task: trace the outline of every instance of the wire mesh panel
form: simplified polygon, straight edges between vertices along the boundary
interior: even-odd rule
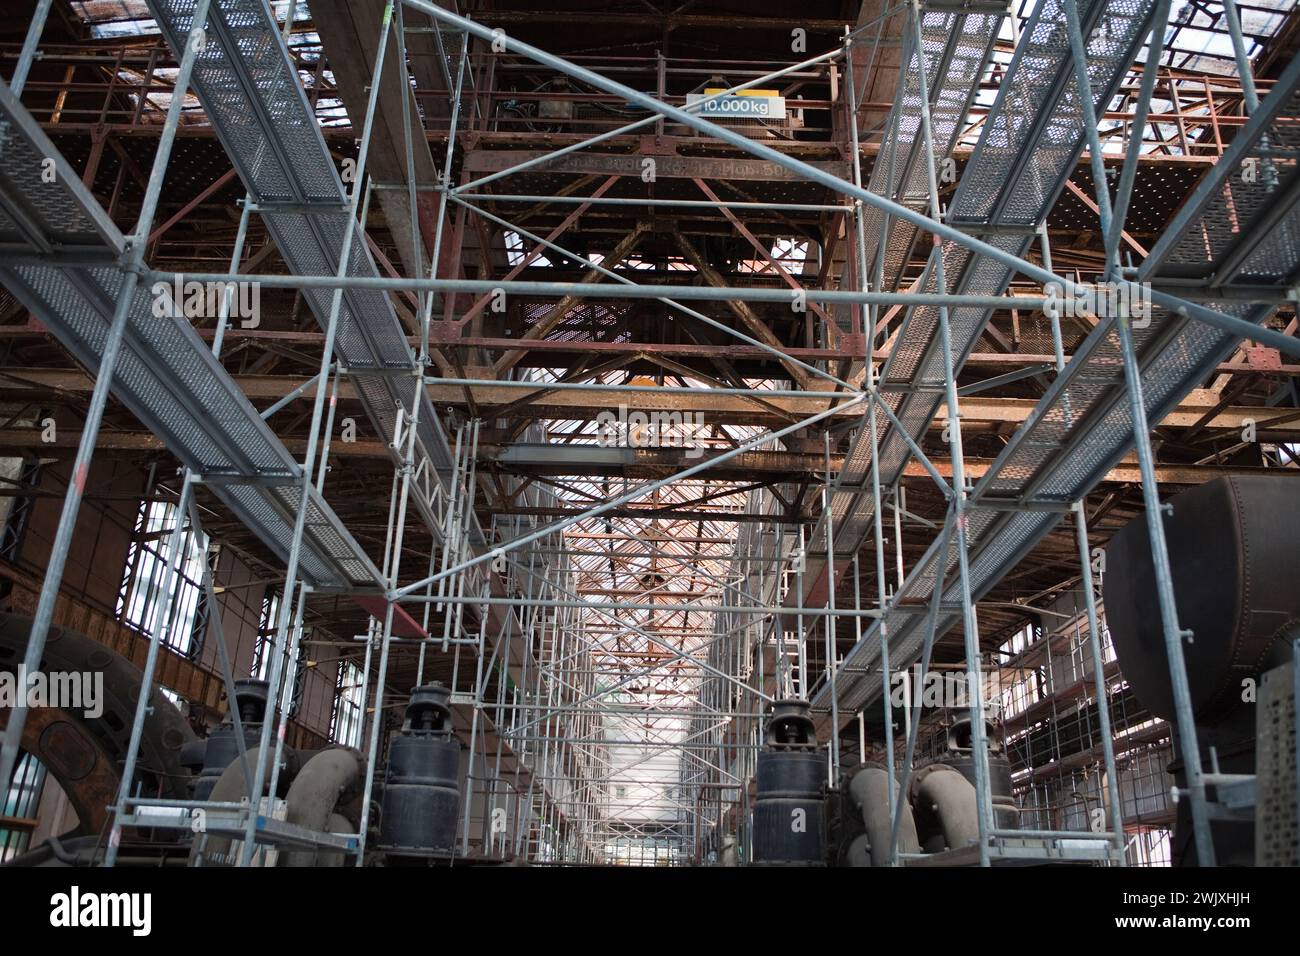
[[[1082,343],[1069,364],[975,487],[974,499],[986,495],[1070,502],[1082,496],[1133,446],[1133,426],[1126,395],[1118,333],[1109,322],[1101,322]],[[1204,238],[1219,229],[1219,219],[1233,195],[1257,193],[1257,182],[1241,183],[1240,173],[1249,160],[1277,160],[1267,215],[1257,198],[1241,207],[1256,209],[1255,218],[1238,220],[1238,234],[1222,252],[1233,264],[1232,275],[1274,275],[1292,283],[1300,267],[1300,242],[1287,238],[1300,206],[1294,157],[1269,145],[1288,141],[1300,112],[1300,60],[1292,64],[1140,269],[1138,279],[1159,282],[1179,275],[1186,249],[1214,249]],[[1142,371],[1147,420],[1157,422],[1212,371],[1239,340],[1210,326],[1153,306],[1149,323],[1130,328]],[[1000,514],[992,510],[974,511],[969,524],[971,592],[978,600],[1061,520],[1060,513],[1028,511]],[[919,651],[924,635],[914,620],[886,618],[893,660],[908,660]],[[1225,300],[1215,304],[1223,312],[1258,324],[1273,312],[1273,306]],[[880,653],[874,632],[848,655],[846,666],[865,671]],[[867,690],[861,687],[870,675],[841,688],[842,700],[869,701],[880,690],[878,673]],[[1222,262],[1200,263],[1197,271],[1207,275],[1225,274]],[[953,617],[939,622],[940,633],[956,621]],[[828,709],[824,690],[814,704]],[[955,587],[944,599],[957,599]]]
[[[275,552],[287,558],[293,525],[275,502],[276,488],[300,479],[302,470],[188,322],[168,287],[137,284],[127,307],[122,343],[112,381],[113,394],[194,473],[214,482],[213,491]],[[116,264],[126,242],[75,174],[59,175],[67,165],[25,110],[6,93],[0,93],[0,134],[6,147],[0,154],[0,207],[9,211],[10,238],[23,243],[31,254],[47,253],[69,241],[81,243],[104,259],[101,266],[70,266],[12,259],[0,266],[0,279],[92,373],[98,370],[127,276]],[[314,500],[302,562],[306,579],[313,587],[333,589],[377,586],[379,575],[361,547],[341,527],[337,517],[324,501]],[[54,159],[55,182],[31,181],[33,167],[39,172],[41,157]]]
[[[921,17],[921,32],[936,164],[949,155],[957,141],[1005,16],[1001,13],[968,15],[949,11],[925,10]],[[872,169],[867,186],[872,191],[922,212],[928,205],[927,175],[920,118],[921,95],[915,32],[905,26],[903,63],[909,66],[903,71],[878,158]],[[864,217],[868,271],[874,277],[878,260],[883,264],[882,289],[896,288],[919,233],[916,228],[900,222],[893,222],[882,254],[877,245],[885,214],[874,207],[865,208]]]
[[[338,271],[347,225],[347,196],[271,9],[261,0],[223,0],[212,4],[208,36],[194,74],[193,87],[252,198],[261,205],[267,226],[292,274],[333,277]],[[386,371],[412,366],[413,358],[404,329],[387,295],[379,290],[348,289],[341,297],[336,337],[336,355],[354,376],[365,411],[383,440],[392,438],[397,406],[410,408],[413,392],[389,374],[365,375],[367,368]],[[420,397],[419,460],[429,459],[436,474],[446,475],[451,469],[451,452],[431,403],[423,392]],[[149,6],[174,51],[180,51],[192,24],[194,0],[149,0]],[[346,276],[378,278],[379,274],[362,232],[357,229],[347,254]],[[335,292],[317,288],[303,294],[322,328],[328,324]],[[275,203],[318,205],[320,210],[274,211]],[[437,523],[417,499],[417,506],[431,526]]]
[[[1288,287],[1296,281],[1296,249],[1300,244],[1300,205],[1295,198],[1300,186],[1300,128],[1295,121],[1300,115],[1300,90],[1293,79],[1300,70],[1300,61],[1293,61],[1278,84],[1283,95],[1272,94],[1254,114],[1266,121],[1266,127],[1244,144],[1235,142],[1220,164],[1224,169],[1201,185],[1180,213],[1176,225],[1152,251],[1142,267],[1148,274],[1214,288],[1233,285]]]
[[[1055,202],[1084,147],[1085,137],[1064,16],[1059,0],[1049,0],[1037,8],[1026,29],[952,201],[947,221],[959,224],[989,244],[1021,257],[1028,250],[1034,228]],[[910,391],[916,386],[940,386],[946,381],[937,307],[918,307],[907,312],[882,373],[883,397],[914,441],[920,439],[943,403],[935,391]],[[1080,7],[1095,111],[1102,114],[1143,43],[1155,5],[1154,0],[1098,1]],[[921,291],[999,296],[1008,287],[1014,271],[994,259],[976,256],[958,243],[946,242],[942,249],[946,288],[940,289],[933,269]],[[972,590],[980,595],[997,581],[1003,563],[1028,551],[1027,536],[1046,532],[1059,519],[1023,513],[1006,520],[1012,535],[972,564]],[[880,676],[868,674],[879,656],[878,624],[847,656],[845,668],[863,672],[861,677],[840,687],[842,705],[852,707],[879,693]],[[959,370],[992,316],[992,310],[954,306],[948,313],[954,371]],[[872,526],[874,502],[869,494],[859,494],[834,531],[837,553],[847,557],[857,552]],[[882,487],[896,482],[911,455],[906,441],[883,416],[877,418],[878,456]],[[891,640],[891,661],[907,663],[919,654],[925,635],[917,613],[892,613],[883,621]],[[848,451],[838,484],[861,488],[870,475],[870,431],[863,426]],[[977,512],[971,515],[967,539],[975,543],[995,523],[995,515]],[[975,84],[983,70],[969,69],[953,74]],[[814,701],[817,710],[830,710],[827,688]],[[955,615],[940,620],[939,634],[953,626]],[[916,588],[908,582],[901,592],[911,598]],[[957,601],[956,587],[943,600]]]
[[[1296,802],[1299,784],[1296,742],[1297,708],[1295,669],[1299,665],[1293,661],[1264,673],[1260,688],[1257,724],[1257,798],[1256,859],[1259,866],[1300,866],[1300,811]]]
[[[84,201],[80,177],[63,158],[6,86],[0,89],[0,194],[0,244],[22,252],[70,251],[79,249],[100,250],[115,255],[122,251],[124,239],[98,204]]]

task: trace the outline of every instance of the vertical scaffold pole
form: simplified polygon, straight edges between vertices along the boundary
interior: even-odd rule
[[[267,754],[280,695],[286,655],[284,649],[289,638],[292,604],[290,598],[298,583],[298,571],[306,520],[312,498],[314,469],[324,412],[328,371],[332,361],[344,290],[341,286],[334,290],[322,351],[320,369],[299,483],[300,500],[291,541],[282,601],[279,608],[266,713],[259,740],[259,753]],[[358,216],[364,187],[367,161],[386,49],[392,21],[392,1],[385,6],[366,116],[358,157],[355,177],[349,194],[347,222],[341,246],[336,278],[345,278],[350,265],[351,251],[358,227]],[[257,805],[267,780],[267,760],[258,759],[251,791],[254,803],[249,813],[239,863],[242,868],[250,865],[256,848],[255,840],[258,818]],[[359,833],[358,862],[364,846],[365,828],[363,823]],[[374,717],[376,727],[382,716],[377,710]],[[369,804],[363,804],[362,813],[364,818]],[[289,655],[296,653],[296,647],[290,647]]]
[[[952,459],[954,527],[958,561],[967,673],[967,689],[970,700],[971,745],[978,810],[980,866],[990,865],[989,843],[993,820],[984,719],[983,687],[977,618],[971,594],[968,555],[966,498],[967,494],[958,394],[952,347],[949,308],[941,305],[938,309],[941,345],[944,367],[950,453]],[[921,16],[918,0],[910,0],[920,90],[921,122],[927,162],[926,167],[932,217],[941,220],[934,145],[929,104]],[[947,292],[942,241],[934,235],[931,257],[938,291]]]

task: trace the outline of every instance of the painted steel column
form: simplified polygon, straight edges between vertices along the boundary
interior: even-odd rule
[[[1106,770],[1111,808],[1111,826],[1120,867],[1125,865],[1122,808],[1119,793],[1108,691],[1100,648],[1100,632],[1090,558],[1086,515],[1083,500],[1077,500],[1073,504],[1089,628],[1089,645],[1092,658],[1103,748],[1103,759]],[[1053,307],[1048,314],[1052,336],[1055,370],[1058,376],[1064,371],[1065,363],[1059,309]],[[1044,264],[1051,269],[1051,252],[1045,219],[1038,227]],[[1068,391],[1062,397],[1067,420],[1071,416]],[[1120,200],[1126,200],[1127,193],[1121,183]],[[1123,215],[1121,211],[1116,220],[1122,227]],[[1167,12],[1168,0],[1162,0],[1161,4]],[[1157,15],[1157,24],[1164,21]]]
[[[193,479],[187,474],[184,478],[181,492],[175,511],[175,522],[167,544],[168,559],[161,583],[163,601],[151,636],[132,725],[132,730],[124,762],[116,800],[112,808],[114,819],[110,832],[103,865],[111,868],[116,864],[120,844],[122,827],[118,821],[125,810],[131,793],[145,721],[152,710],[151,702],[153,679],[160,650],[171,634],[171,621],[176,591],[175,583],[184,562],[184,529],[192,495]]]
[[[1119,865],[1125,866],[1123,819],[1110,716],[1109,693],[1100,646],[1100,630],[1091,564],[1087,525],[1084,503],[1081,499],[1073,504],[1078,548],[1082,572],[1082,579],[1089,630],[1089,645],[1097,702],[1110,809],[1110,823]]]
[[[247,235],[253,203],[252,194],[246,194],[242,204],[240,217],[231,257],[230,274],[230,283],[236,282]],[[215,357],[220,355],[228,326],[231,301],[236,291],[232,284],[227,284],[223,290],[211,349]]]
[[[1214,866],[1214,855],[1199,748],[1181,642],[1191,634],[1179,628],[1167,549],[1161,517],[1171,507],[1160,503],[1139,364],[1133,341],[1129,315],[1120,315],[1115,324],[1121,343],[1135,443],[1138,455],[1149,535],[1173,690],[1180,746],[1188,777],[1195,841],[1200,865]],[[1077,0],[1066,0],[1067,24],[1089,144],[1093,177],[1103,234],[1109,236],[1113,231],[1112,215],[1092,97],[1088,82],[1086,53],[1079,23]],[[1115,262],[1106,263],[1112,274],[1117,274]]]
[[[1223,0],[1228,26],[1243,92],[1244,103],[1248,114],[1255,112],[1259,104],[1259,98],[1255,86],[1252,67],[1245,46],[1240,15],[1236,0]]]
[[[1110,232],[1106,236],[1106,261],[1108,266],[1115,261],[1136,175],[1143,134],[1159,70],[1160,55],[1171,0],[1158,0],[1152,24],[1148,49],[1148,59],[1145,63],[1133,120],[1131,125],[1128,151],[1125,157],[1113,208],[1113,220]],[[1044,264],[1050,270],[1050,264]]]
[[[383,698],[392,639],[392,630],[395,606],[391,601],[386,607],[374,695],[374,717],[370,729],[370,739],[358,830],[357,868],[363,866],[374,777],[377,770],[378,748],[384,710]],[[415,440],[418,430],[422,391],[418,375],[406,428],[400,495],[393,535],[389,581],[395,583],[399,576],[414,457]]]
[[[924,676],[929,670],[945,583],[949,551],[955,520],[955,502],[950,504],[940,539],[940,546],[935,555],[932,588],[920,663],[920,672],[924,682]],[[914,707],[918,712],[916,719],[910,719],[909,729],[899,782],[900,804],[908,786],[920,724],[920,704],[912,698],[912,693],[904,675],[905,700],[910,713]],[[898,858],[898,843],[901,814],[896,806],[892,819],[889,856],[892,861]],[[887,694],[891,691],[886,684],[882,691]]]
[[[299,651],[302,636],[306,602],[310,591],[305,584],[299,583],[289,646],[285,653],[283,687],[284,694],[277,727],[274,758],[271,764],[270,776],[267,786],[267,792],[272,795],[277,792],[290,709],[293,703],[293,694],[297,680]],[[269,714],[265,720],[269,723],[272,718]]]
[[[210,539],[203,530],[197,503],[191,493],[188,504],[188,517],[196,548],[203,555],[202,566],[202,584],[210,615],[210,626],[215,633],[218,660],[224,687],[227,695],[228,713],[245,782],[251,779],[251,775],[247,759],[247,748],[242,719],[236,701],[236,690],[232,663],[223,628],[213,572],[207,557]],[[178,527],[183,517],[178,509],[177,517]]]
[[[873,529],[879,610],[883,613],[887,603],[881,489],[879,465],[879,442],[876,408],[882,404],[873,352],[875,317],[871,316],[864,358],[869,393],[874,397],[866,412],[871,462],[871,486],[873,502]],[[891,694],[888,689],[892,667],[890,661],[888,623],[882,616],[880,628],[882,676],[886,691],[882,696],[885,740],[888,812],[893,820],[902,796],[895,788],[894,726]],[[845,42],[845,66],[850,108],[849,126],[853,156],[854,183],[860,188],[862,184],[858,129],[858,114],[855,73],[853,68],[852,37]],[[860,288],[867,291],[864,208],[859,199],[855,204],[856,247]],[[854,568],[855,610],[861,610],[857,557],[855,553]],[[917,54],[919,60],[925,54],[920,42],[918,21]],[[922,96],[927,95],[922,62],[921,80]],[[889,853],[889,864],[897,865],[896,852]],[[837,695],[832,684],[832,704],[837,704]],[[838,724],[838,714],[833,712],[833,722]],[[857,620],[860,639],[860,616]],[[881,242],[878,252],[885,247]]]
[[[439,177],[439,205],[435,229],[435,239],[430,262],[430,276],[436,278],[441,251],[450,185],[451,168],[458,126],[464,78],[469,52],[469,34],[462,34],[461,52],[452,102],[444,167]],[[419,361],[423,367],[430,360],[428,351],[433,302],[433,295],[431,291],[424,303],[421,323]],[[408,174],[413,220],[415,216],[414,156],[408,156]],[[409,138],[408,98],[404,98],[404,120]]]
[[[1088,139],[1090,164],[1103,236],[1110,236],[1112,206],[1105,172],[1102,148],[1099,138],[1095,105],[1089,76],[1087,70],[1088,64],[1085,40],[1082,35],[1077,0],[1064,0],[1068,34],[1075,71],[1078,96],[1084,129]]]

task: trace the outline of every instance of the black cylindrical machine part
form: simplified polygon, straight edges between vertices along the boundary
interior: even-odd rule
[[[439,684],[428,684],[413,689],[401,731],[391,743],[381,803],[379,847],[390,851],[423,856],[450,856],[453,852],[460,806],[459,769],[461,746],[452,733],[449,689]]]
[[[269,681],[256,679],[241,679],[234,682],[235,700],[228,703],[227,713],[222,721],[202,743],[201,769],[194,781],[194,797],[198,800],[207,800],[222,774],[240,752],[230,711],[237,710],[240,718],[246,750],[255,749],[259,743],[262,723],[265,717],[269,694]]]
[[[1292,477],[1224,476],[1173,497],[1171,514],[1163,519],[1179,625],[1194,635],[1182,644],[1191,706],[1203,765],[1209,766],[1209,750],[1213,746],[1222,773],[1251,774],[1255,769],[1255,706],[1247,688],[1256,686],[1263,672],[1289,659],[1290,638],[1300,624],[1300,590],[1294,582],[1300,564],[1300,509],[1296,509],[1296,486]],[[1104,585],[1105,608],[1121,671],[1142,704],[1174,725],[1175,758],[1170,767],[1177,786],[1186,786],[1156,580],[1145,517],[1138,517],[1116,534],[1107,547]],[[1253,861],[1254,837],[1252,821],[1212,820],[1211,827],[1218,865],[1250,865]],[[1178,802],[1173,854],[1175,865],[1196,863],[1187,801]]]
[[[753,813],[753,861],[755,865],[825,866],[825,829],[824,820],[826,761],[825,753],[817,746],[814,725],[808,714],[809,706],[806,701],[777,701],[768,722],[765,747],[757,757],[756,798]]]
[[[1295,483],[1288,477],[1232,476],[1213,480],[1172,498],[1172,513],[1164,522],[1179,623],[1195,637],[1182,643],[1192,707],[1198,724],[1218,724],[1241,706],[1243,680],[1254,679],[1277,663],[1278,637],[1300,618],[1300,590],[1294,579],[1300,560],[1300,514]],[[1106,613],[1122,672],[1143,704],[1155,714],[1172,721],[1175,715],[1154,570],[1145,518],[1137,518],[1115,535],[1107,548],[1104,587]]]

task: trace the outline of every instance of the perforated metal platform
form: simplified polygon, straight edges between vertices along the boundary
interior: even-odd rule
[[[306,276],[334,276],[337,272],[347,225],[347,195],[271,10],[263,0],[221,0],[211,3],[207,41],[194,69],[193,88],[251,197],[262,209],[262,217],[291,273]],[[414,368],[413,354],[398,316],[385,292],[350,288],[343,294],[337,329],[336,356],[347,369],[375,431],[385,442],[393,438],[398,408],[411,406],[414,379],[392,373]],[[422,392],[417,439],[417,479],[429,490],[449,476],[453,465],[447,438],[427,397]],[[195,0],[148,0],[148,5],[173,51],[179,51],[192,25]],[[347,276],[380,276],[361,230],[356,231],[348,255]],[[304,290],[304,296],[322,328],[327,325],[334,293],[329,289]],[[431,532],[440,540],[441,524],[429,503],[430,494],[415,493],[411,499]],[[293,206],[291,211],[274,211],[278,203]],[[401,463],[398,449],[389,449],[395,463]]]
[[[1061,0],[1045,0],[1030,18],[952,201],[946,221],[1013,255],[1023,256],[1033,240],[1033,231],[1058,198],[1085,145],[1085,133]],[[908,310],[881,374],[882,397],[914,441],[918,442],[940,409],[945,378],[937,307]],[[1088,70],[1097,113],[1102,114],[1143,44],[1156,0],[1095,0],[1079,7],[1089,60]],[[832,496],[833,537],[840,568],[862,548],[874,522],[869,428],[860,428],[846,456]],[[1007,288],[1014,270],[987,257],[978,257],[956,242],[942,246],[947,292],[1000,296]],[[912,456],[907,443],[882,411],[876,421],[881,488],[892,487]],[[954,369],[959,371],[991,317],[991,309],[960,307],[948,310]],[[960,71],[948,70],[947,80],[978,83],[983,68],[966,63]],[[822,579],[822,562],[811,562],[805,580],[810,591]],[[998,18],[966,18],[967,27],[974,22],[996,35]],[[812,552],[826,552],[824,527],[813,541]],[[922,291],[938,292],[937,277],[931,274]],[[942,91],[931,98],[960,100],[955,92]],[[895,109],[915,107],[901,93]],[[898,128],[901,137],[920,135],[904,124]],[[927,36],[927,63],[943,46],[931,50]],[[909,43],[907,63],[914,62],[914,51]]]
[[[1214,166],[1139,269],[1138,278],[1159,287],[1186,290],[1190,273],[1203,293],[1227,295],[1241,286],[1281,303],[1300,278],[1300,60],[1293,61],[1218,163]],[[1024,506],[1067,504],[1085,495],[1134,445],[1117,330],[1105,320],[1088,337],[976,486],[972,498],[1016,499]],[[1156,424],[1227,356],[1240,339],[1203,324],[1154,306],[1149,326],[1131,329],[1141,368],[1148,421]],[[919,611],[932,593],[937,567],[945,567],[950,579],[957,555],[953,546],[945,557],[937,540],[909,575],[885,616],[846,657],[837,681],[839,707],[847,713],[877,698],[880,689],[879,660],[881,626],[889,637],[892,666],[907,666],[919,657],[924,637]],[[978,600],[1062,520],[1060,512],[1009,511],[977,507],[969,516],[971,590]],[[1223,312],[1257,323],[1268,317],[1275,307],[1227,298],[1212,304]],[[1242,178],[1249,160],[1272,163],[1270,176]],[[824,716],[830,708],[828,688],[820,689],[813,707]],[[937,633],[942,634],[958,622],[956,613],[940,616]],[[940,598],[946,608],[960,601],[955,583]],[[1197,264],[1188,262],[1196,248],[1219,256]]]
[[[1266,672],[1260,683],[1257,712],[1256,795],[1256,834],[1255,861],[1258,866],[1300,866],[1300,807],[1297,803],[1299,786],[1296,739],[1297,715],[1297,663],[1293,661]]]
[[[936,165],[949,155],[957,143],[1006,13],[968,13],[949,10],[923,10],[920,20]],[[929,197],[927,167],[920,117],[921,92],[916,41],[909,22],[904,28],[903,71],[878,154],[867,183],[868,190],[922,213],[927,210]],[[883,290],[896,289],[904,267],[918,239],[919,231],[908,223],[893,221],[882,252],[878,246],[885,213],[873,206],[864,207],[867,273],[874,277],[879,254],[883,265]]]
[[[287,558],[299,493],[300,468],[164,291],[138,285],[133,295],[111,390],[190,470],[211,480],[212,491],[274,552]],[[115,264],[127,243],[35,121],[0,83],[0,240],[6,251],[0,270],[2,281],[91,372],[97,371],[126,275]],[[312,491],[301,563],[307,582],[322,591],[380,587],[378,571],[329,506]],[[53,168],[53,178],[42,174],[43,168]]]

